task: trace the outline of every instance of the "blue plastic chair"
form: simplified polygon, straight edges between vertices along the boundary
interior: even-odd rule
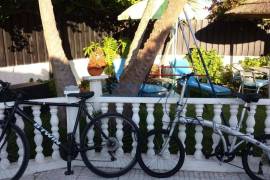
[[[150,97],[161,97],[166,96],[168,90],[167,89],[167,88],[157,85],[151,84],[142,84],[140,88],[139,94],[138,94],[139,96]],[[115,76],[118,82],[120,79],[120,77],[124,70],[125,59],[123,58],[118,58],[113,60],[113,64],[115,73]]]
[[[188,74],[192,73],[192,69],[190,66],[189,62],[185,59],[178,57],[177,57],[170,63],[172,67],[174,67],[176,68],[173,68],[173,72],[178,75]],[[195,77],[190,77],[187,83],[187,87],[190,89],[197,89],[203,91],[201,92],[205,92],[210,95],[214,95],[210,84],[208,83],[202,83]],[[216,95],[221,96],[226,96],[231,94],[231,90],[228,88],[218,85],[213,85]],[[184,83],[180,81],[180,84]]]

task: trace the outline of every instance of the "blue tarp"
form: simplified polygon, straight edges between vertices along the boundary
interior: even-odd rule
[[[173,69],[173,73],[177,75],[189,74],[192,73],[192,69],[190,66],[189,62],[185,59],[179,57],[175,57],[175,58],[171,63],[170,61],[171,66],[176,67],[174,68]],[[196,77],[190,77],[189,81],[187,83],[188,88],[191,88],[198,89],[211,95],[213,95],[214,94],[212,90],[211,85],[208,83],[202,83],[197,80]],[[213,85],[214,87],[214,89],[217,95],[223,95],[223,96],[232,94],[231,93],[231,90],[228,88],[218,85]],[[181,81],[180,83],[182,83]]]
[[[154,96],[159,96],[162,94],[159,92],[167,92],[167,89],[164,87],[158,85],[150,84],[142,84],[140,88],[140,92],[139,94],[143,96],[153,96],[154,93]],[[113,63],[115,72],[116,79],[119,81],[120,77],[123,72],[124,69],[125,59],[121,58],[116,58],[118,59],[114,59]]]

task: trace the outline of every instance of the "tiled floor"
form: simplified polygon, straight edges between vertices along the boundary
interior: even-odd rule
[[[74,167],[73,170],[74,170],[74,174],[69,176],[64,176],[65,169],[58,169],[35,174],[26,176],[21,179],[23,180],[90,180],[101,179],[105,179],[107,178],[102,178],[96,175],[90,171],[85,167]],[[178,173],[167,179],[184,180],[249,180],[249,178],[246,174],[242,173],[225,173],[209,172],[205,172],[183,171],[179,171]],[[114,178],[114,179],[125,180],[146,180],[155,179],[145,174],[142,170],[138,170],[134,169],[135,170],[132,170],[128,173],[118,178]]]

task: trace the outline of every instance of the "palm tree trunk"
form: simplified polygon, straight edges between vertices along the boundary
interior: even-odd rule
[[[123,96],[131,95],[135,96],[139,93],[140,86],[144,81],[150,70],[153,64],[160,47],[164,44],[167,37],[170,31],[174,24],[178,19],[178,17],[184,6],[187,0],[169,0],[168,8],[165,11],[160,20],[157,20],[154,25],[153,31],[151,33],[149,38],[144,45],[144,48],[138,52],[137,56],[133,56],[128,66],[126,67],[124,72],[120,79],[119,85],[117,91],[116,89],[116,94]]]
[[[148,0],[147,4],[142,17],[140,21],[139,25],[135,33],[135,35],[130,46],[129,51],[127,58],[125,62],[125,66],[127,66],[129,63],[132,57],[137,55],[143,39],[144,34],[146,30],[148,24],[150,20],[152,15],[153,15],[153,9],[155,1],[156,0]]]
[[[75,79],[73,75],[67,58],[65,54],[62,46],[62,42],[60,38],[59,33],[57,29],[56,23],[54,15],[53,6],[51,0],[38,0],[41,19],[43,28],[44,36],[51,65],[55,81],[57,93],[58,96],[62,96],[64,94],[64,90],[65,86],[71,85],[75,85],[76,83]]]

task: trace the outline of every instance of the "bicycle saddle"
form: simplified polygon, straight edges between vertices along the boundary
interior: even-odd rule
[[[242,99],[244,101],[248,103],[253,102],[258,102],[261,97],[261,95],[256,93],[246,93],[244,94],[240,93],[236,93],[235,96]]]
[[[92,91],[88,92],[78,93],[71,93],[66,96],[71,97],[75,97],[81,99],[86,99],[90,98],[94,96],[94,92]]]

